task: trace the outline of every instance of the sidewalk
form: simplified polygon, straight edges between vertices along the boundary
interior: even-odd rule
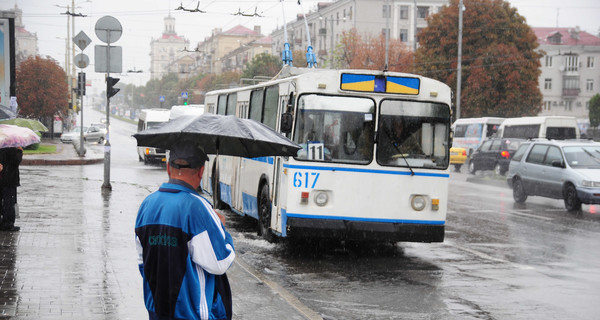
[[[136,212],[143,199],[157,187],[150,172],[147,181],[134,183],[114,181],[112,192],[101,192],[102,179],[98,177],[99,169],[84,164],[103,162],[103,145],[86,145],[86,155],[80,158],[72,144],[64,144],[46,139],[43,143],[57,144],[56,154],[24,155],[21,168],[21,185],[18,189],[19,213],[16,224],[22,228],[19,232],[0,232],[0,319],[103,319],[148,319],[143,302],[142,282],[139,273],[133,235]],[[307,319],[322,319],[320,315],[307,307],[290,292],[245,260],[241,251],[228,273],[233,294],[234,320],[280,319],[300,320]],[[164,177],[162,170],[156,174]]]
[[[21,164],[22,166],[43,165],[81,165],[101,163],[104,161],[104,156],[101,146],[93,146],[85,145],[86,153],[82,158],[78,155],[73,144],[72,143],[64,144],[58,140],[43,139],[41,144],[52,144],[56,145],[56,153],[52,154],[24,154]]]

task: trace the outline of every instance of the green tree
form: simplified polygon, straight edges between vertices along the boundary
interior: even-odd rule
[[[539,114],[541,110],[542,96],[538,86],[541,54],[535,51],[538,45],[535,35],[522,16],[508,2],[500,0],[464,0],[465,9],[463,16],[461,117],[497,116],[504,117],[515,117]],[[458,0],[451,0],[449,6],[445,6],[439,13],[432,15],[428,18],[428,27],[421,30],[418,35],[419,45],[415,56],[417,72],[444,82],[456,89],[457,77]]]
[[[282,66],[282,62],[280,58],[276,56],[266,53],[262,53],[255,56],[246,66],[242,74],[242,78],[252,79],[257,76],[264,77],[273,77],[281,70]]]
[[[65,116],[68,110],[68,98],[69,90],[66,81],[67,77],[64,71],[55,60],[43,58],[36,56],[24,60],[19,66],[16,72],[16,83],[17,99],[19,106],[18,112],[19,116],[23,117],[39,119],[50,128],[53,120],[54,115]]]
[[[589,104],[589,115],[590,127],[593,128],[593,133],[595,137],[596,129],[600,124],[600,94],[596,94],[590,99]]]

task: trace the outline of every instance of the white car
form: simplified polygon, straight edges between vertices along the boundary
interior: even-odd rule
[[[83,127],[83,136],[84,142],[96,142],[100,144],[104,142],[105,138],[105,134],[100,128],[93,126],[88,127]],[[81,127],[75,127],[72,131],[67,133],[63,133],[60,138],[61,142],[66,143],[70,143],[74,140],[79,140],[81,135]]]

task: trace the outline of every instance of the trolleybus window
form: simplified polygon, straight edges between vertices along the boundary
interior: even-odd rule
[[[262,122],[262,108],[264,92],[261,88],[260,90],[255,90],[251,92],[250,107],[249,114],[249,118],[258,122]]]
[[[237,93],[232,93],[227,96],[227,100],[226,115],[235,115],[237,100]]]
[[[226,114],[227,100],[227,96],[225,95],[221,95],[218,97],[217,114],[221,115],[225,115]]]
[[[263,118],[263,123],[273,129],[276,129],[277,116],[277,112],[279,93],[279,86],[274,86],[266,89],[265,101],[264,105]]]
[[[375,102],[368,98],[333,96],[306,94],[299,97],[298,108],[294,137],[294,141],[303,147],[298,153],[296,159],[314,161],[325,161],[351,163],[367,164],[371,162],[373,157],[374,117]]]
[[[447,149],[449,129],[449,109],[446,105],[424,102],[392,100],[384,100],[381,104],[377,143],[377,152],[376,157],[379,164],[384,165],[417,168],[428,168],[445,169],[448,165],[448,158]]]

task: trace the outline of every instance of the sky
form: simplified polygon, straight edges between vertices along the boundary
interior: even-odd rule
[[[175,31],[190,41],[191,49],[195,48],[197,43],[210,36],[213,28],[220,28],[225,31],[240,24],[253,30],[255,25],[260,25],[263,34],[267,35],[276,28],[282,26],[284,20],[293,21],[298,13],[315,11],[318,2],[330,2],[329,0],[311,1],[303,0],[301,7],[296,0],[284,0],[283,4],[278,0],[200,0],[199,9],[207,13],[193,13],[175,9],[182,6],[188,9],[195,9],[199,1],[185,0],[75,0],[76,13],[83,13],[86,17],[75,17],[75,34],[84,31],[93,42],[82,52],[89,56],[91,65],[84,70],[88,78],[103,82],[103,74],[95,74],[93,53],[95,45],[106,45],[96,37],[94,28],[97,20],[109,14],[119,20],[123,29],[122,37],[112,45],[123,47],[123,72],[120,76],[122,82],[144,85],[149,78],[150,58],[150,41],[161,36],[164,29],[164,18],[169,15],[176,17]],[[65,61],[65,41],[67,37],[67,16],[63,14],[72,3],[72,0],[0,0],[0,10],[9,10],[14,8],[15,2],[23,12],[23,22],[27,31],[37,34],[39,54],[43,56],[50,56],[63,65]],[[516,7],[519,13],[524,16],[530,25],[536,27],[572,27],[579,26],[581,30],[597,35],[600,31],[600,0],[508,0],[512,7]],[[246,17],[233,15],[239,11],[249,14],[257,13],[262,17]],[[126,73],[127,70],[141,70],[141,73]],[[97,86],[92,82],[93,87],[102,87],[99,82]],[[76,54],[81,52],[76,47]]]

